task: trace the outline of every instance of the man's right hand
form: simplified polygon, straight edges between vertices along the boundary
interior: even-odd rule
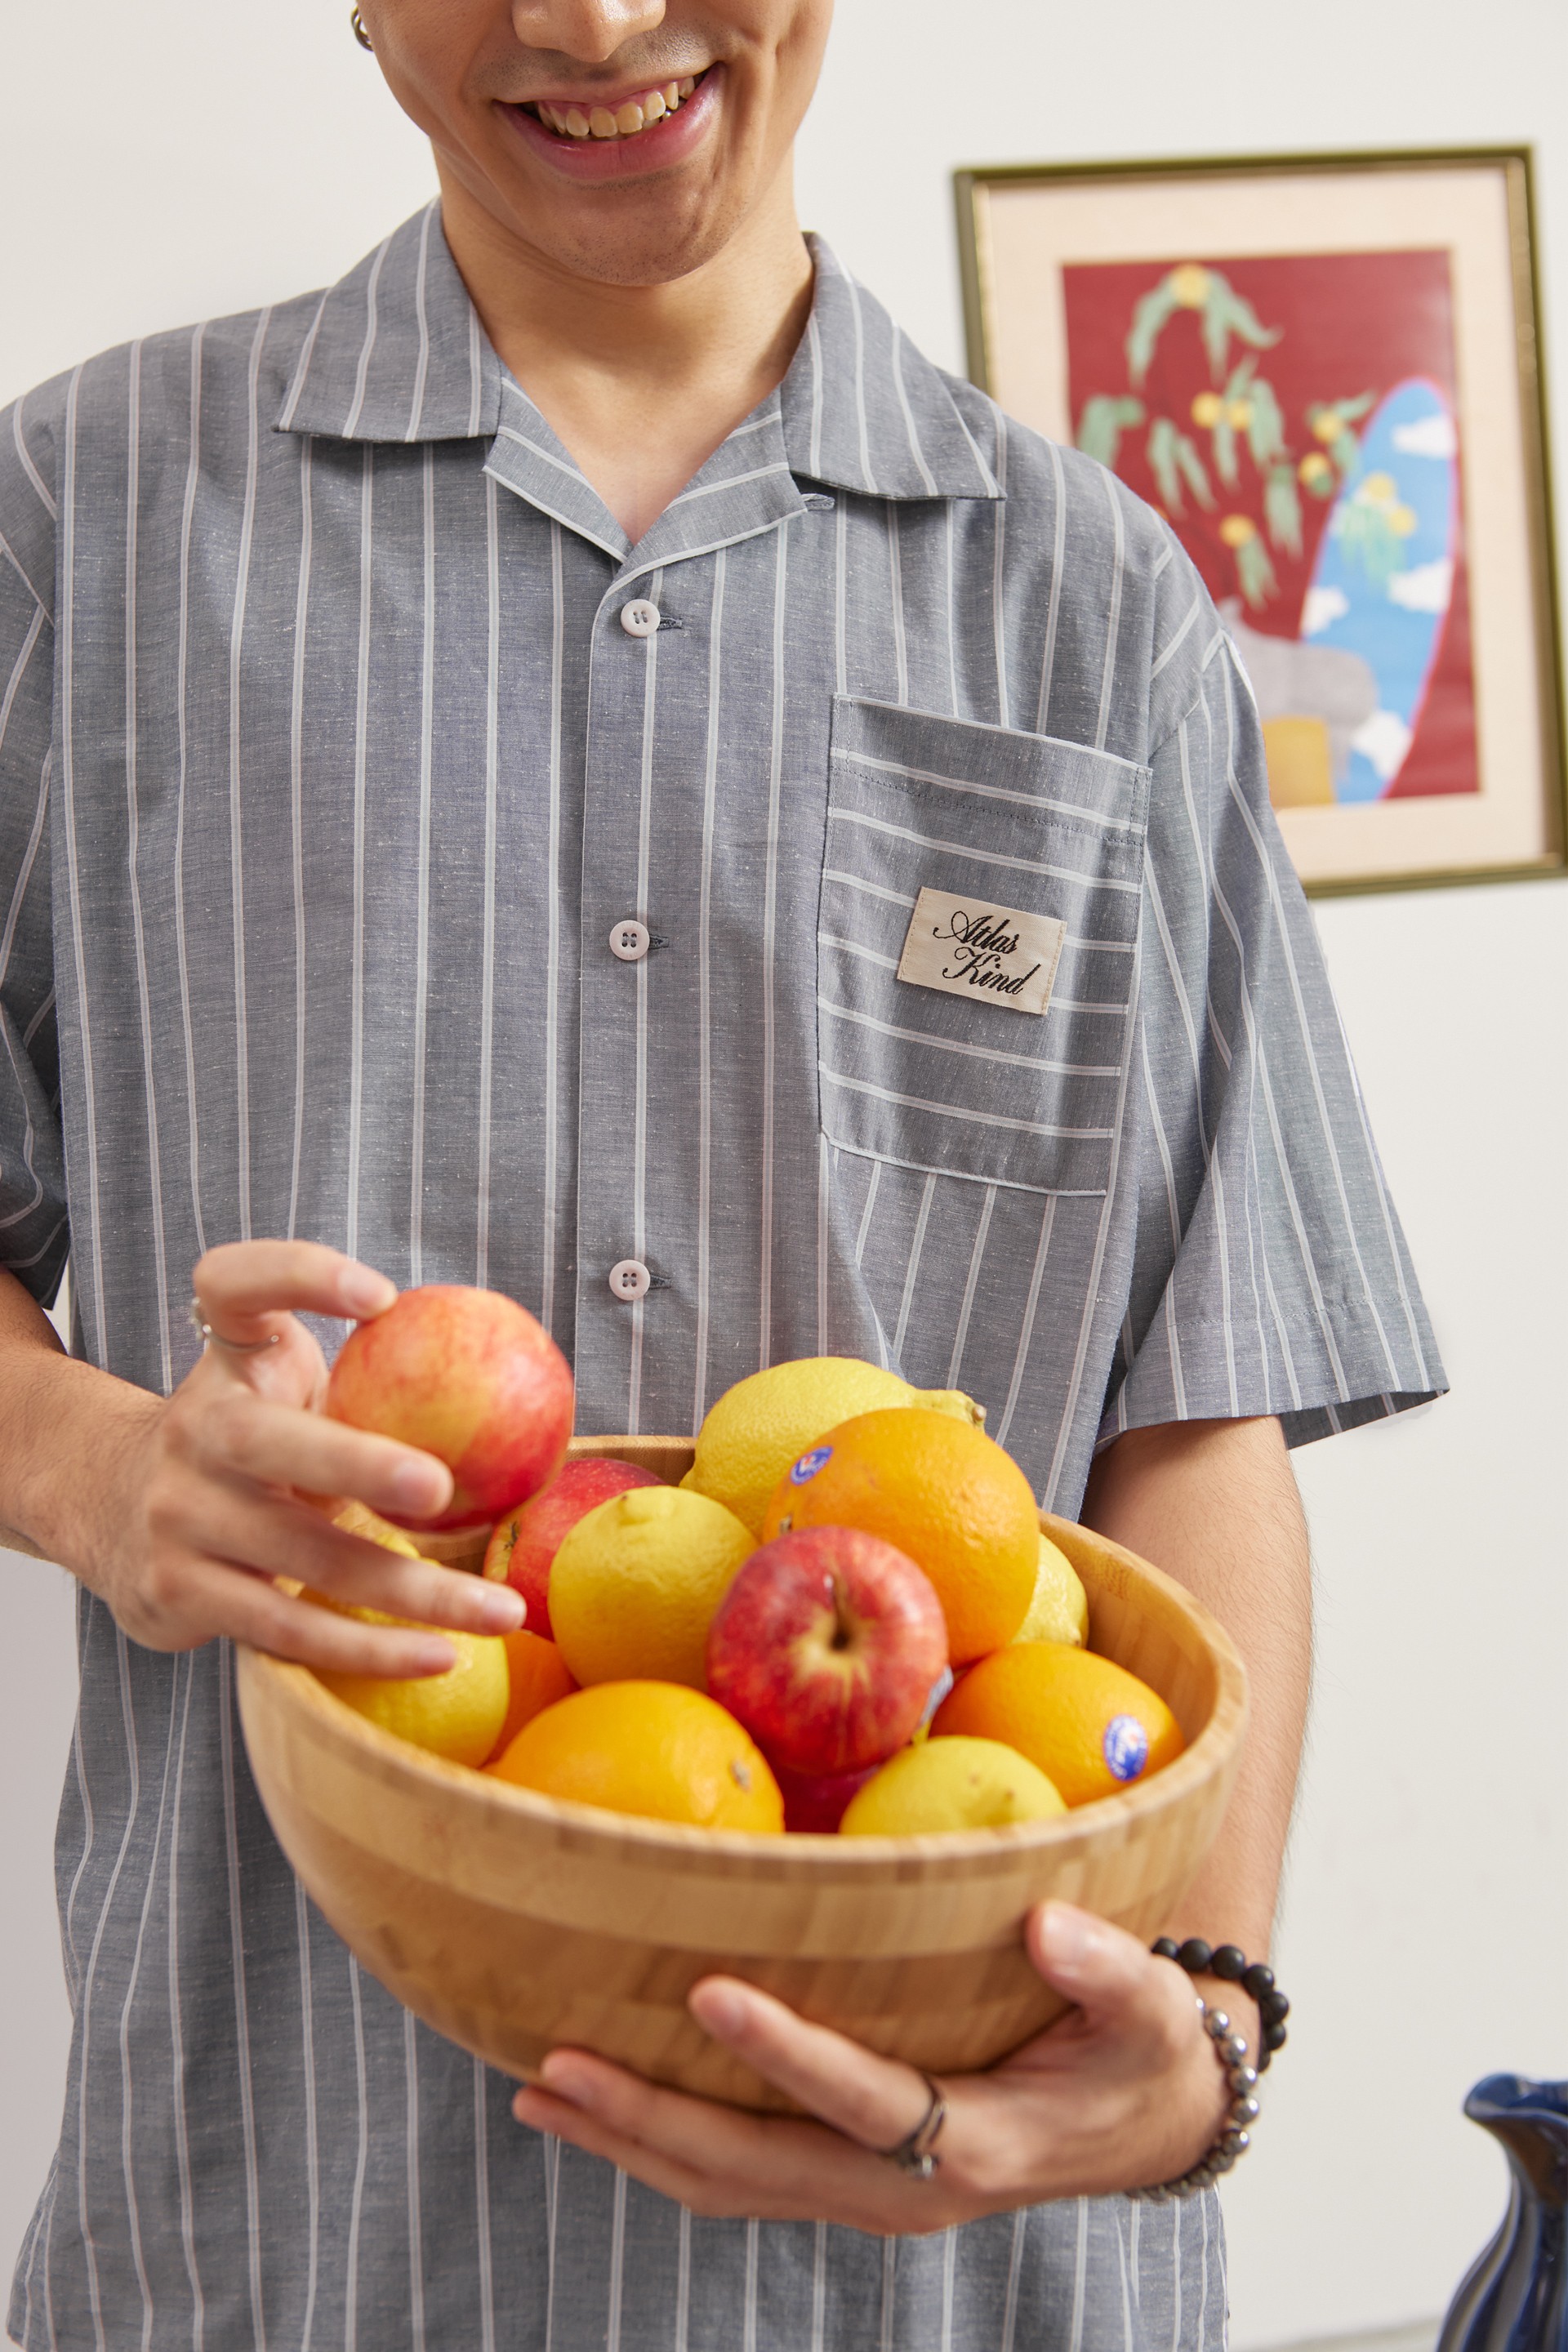
[[[398,1520],[430,1520],[451,1498],[451,1474],[435,1456],[325,1418],[326,1362],[299,1313],[362,1320],[384,1311],[397,1295],[390,1280],[335,1251],[310,1244],[262,1241],[215,1248],[195,1267],[195,1293],[213,1337],[197,1365],[165,1401],[74,1364],[58,1363],[52,1413],[37,1384],[25,1475],[6,1482],[24,1500],[15,1522],[104,1600],[131,1639],[159,1651],[188,1651],[220,1634],[313,1666],[396,1678],[440,1674],[454,1663],[451,1646],[430,1632],[368,1624],[284,1592],[273,1580],[294,1579],[342,1602],[430,1625],[492,1634],[516,1630],[524,1608],[510,1588],[397,1554],[337,1528],[310,1497],[353,1498]],[[79,1482],[71,1498],[58,1493],[59,1479]]]

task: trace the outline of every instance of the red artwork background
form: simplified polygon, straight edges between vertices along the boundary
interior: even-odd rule
[[[1291,450],[1298,458],[1314,446],[1305,415],[1310,404],[1385,394],[1408,376],[1426,375],[1442,390],[1459,424],[1461,468],[1464,425],[1458,410],[1447,252],[1418,249],[1384,253],[1237,257],[1194,254],[1145,262],[1067,265],[1063,269],[1070,408],[1075,426],[1090,397],[1130,390],[1125,342],[1136,304],[1184,260],[1219,271],[1279,339],[1257,358],[1278,394]],[[1388,796],[1405,798],[1474,793],[1479,789],[1468,586],[1461,501],[1452,599],[1439,651],[1411,749]],[[1140,394],[1150,410],[1186,423],[1194,394],[1215,387],[1196,311],[1182,311],[1165,325]],[[1237,594],[1236,566],[1216,529],[1225,511],[1262,512],[1257,478],[1245,467],[1239,488],[1221,490],[1214,514],[1187,500],[1184,513],[1168,518],[1217,601]],[[1331,501],[1303,497],[1301,556],[1269,546],[1279,590],[1261,609],[1245,609],[1249,627],[1293,639]],[[1166,512],[1144,453],[1145,432],[1135,427],[1122,434],[1115,471],[1158,511]]]

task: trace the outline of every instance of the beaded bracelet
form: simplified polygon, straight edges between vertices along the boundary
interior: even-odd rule
[[[1215,2143],[1200,2160],[1174,2180],[1130,2191],[1138,2201],[1161,2202],[1191,2195],[1212,2185],[1250,2145],[1249,2126],[1259,2112],[1255,2093],[1258,2076],[1288,2038],[1284,2021],[1290,2004],[1276,1986],[1271,1970],[1263,1963],[1250,1963],[1234,1944],[1212,1948],[1201,1938],[1190,1938],[1179,1946],[1172,1937],[1161,1937],[1151,1948],[1155,1956],[1172,1960],[1192,1976],[1211,1974],[1237,1984],[1257,2002],[1262,2022],[1262,2044],[1256,2067],[1249,2063],[1246,2039],[1232,2032],[1228,2015],[1197,1998],[1203,2026],[1214,2044],[1232,2094],[1224,2126]]]

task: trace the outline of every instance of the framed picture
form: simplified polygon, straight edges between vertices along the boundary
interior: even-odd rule
[[[971,375],[1016,417],[1106,463],[1171,521],[1229,623],[1263,719],[1271,793],[1288,845],[1309,891],[1328,893],[1564,871],[1564,752],[1528,151],[1484,150],[965,171],[956,176]]]

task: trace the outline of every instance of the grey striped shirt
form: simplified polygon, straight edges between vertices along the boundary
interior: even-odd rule
[[[1443,1381],[1303,905],[1269,816],[1256,716],[1215,612],[1169,531],[1098,466],[1038,440],[925,362],[820,246],[814,316],[787,380],[726,441],[635,549],[485,339],[431,208],[326,294],[109,352],[0,416],[0,1259],[46,1297],[70,1258],[80,1353],[159,1391],[193,1360],[182,1309],[193,1259],[216,1241],[286,1233],[338,1244],[395,1276],[493,1284],[538,1311],[575,1361],[581,1428],[689,1431],[725,1385],[766,1361],[831,1349],[883,1359],[922,1384],[967,1387],[1052,1507],[1075,1510],[1097,1440],[1170,1418],[1278,1412],[1297,1442],[1416,1402]],[[177,1659],[138,1651],[83,1597],[80,1717],[58,1832],[58,1884],[76,2023],[63,2138],[18,2267],[10,2326],[26,2347],[663,2352],[969,2352],[1219,2342],[1225,2291],[1216,2208],[1068,2203],[895,2246],[837,2229],[707,2223],[510,2121],[506,2086],[403,2014],[310,1910],[270,1838],[245,1767],[225,1645]],[[896,977],[923,888],[1059,922],[1061,956],[1043,1015]],[[640,961],[610,953],[611,929],[638,917],[654,940]],[[629,1257],[652,1277],[630,1303],[607,1280]],[[623,625],[633,600],[658,607],[652,635]]]

